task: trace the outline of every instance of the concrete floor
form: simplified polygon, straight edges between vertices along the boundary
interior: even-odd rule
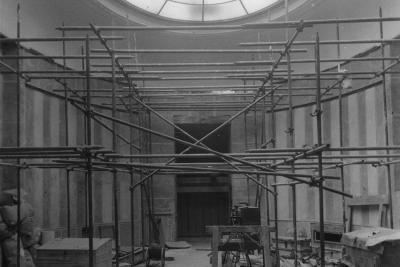
[[[210,260],[208,255],[211,251],[211,240],[208,238],[203,238],[199,239],[184,239],[193,247],[186,249],[171,249],[166,251],[166,257],[171,257],[175,259],[172,261],[166,261],[165,267],[211,267]],[[143,265],[137,265],[141,267],[145,265]],[[153,266],[159,266],[158,264]]]

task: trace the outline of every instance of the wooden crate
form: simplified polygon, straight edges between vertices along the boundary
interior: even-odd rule
[[[60,267],[87,267],[89,264],[89,239],[85,238],[67,238],[63,239],[56,239],[45,244],[37,249],[37,258],[36,263],[37,267],[51,267],[55,266]],[[111,239],[93,239],[94,257],[94,266],[99,267],[108,267],[112,266],[112,243]]]

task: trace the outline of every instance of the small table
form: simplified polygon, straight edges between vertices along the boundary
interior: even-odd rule
[[[260,242],[263,250],[263,258],[265,267],[272,267],[272,258],[270,254],[270,240],[269,233],[273,228],[267,226],[253,225],[217,225],[215,226],[206,226],[206,231],[212,234],[211,248],[212,252],[212,267],[218,267],[218,255],[220,242],[222,233],[259,233],[260,238]]]

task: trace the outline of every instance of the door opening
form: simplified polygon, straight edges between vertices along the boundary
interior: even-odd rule
[[[205,225],[220,225],[229,223],[229,218],[231,202],[231,185],[229,175],[193,173],[194,174],[187,174],[177,175],[177,229],[178,237],[200,237],[208,235],[205,230]],[[213,135],[206,139],[203,143],[213,149],[223,153],[230,153],[230,125],[227,125]],[[218,124],[181,124],[180,127],[197,139],[201,138],[218,126]],[[182,163],[189,163],[208,162],[213,163],[222,161],[220,158],[211,156],[212,157],[178,158],[175,162]],[[178,131],[175,131],[175,137],[192,143],[193,141]],[[187,148],[187,146],[176,143],[175,148],[176,153],[180,153]],[[186,154],[201,153],[206,153],[198,149],[192,149]]]

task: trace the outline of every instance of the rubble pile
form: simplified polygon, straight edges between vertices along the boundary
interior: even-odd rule
[[[17,266],[18,244],[17,230],[18,212],[17,189],[7,190],[2,192],[0,196],[0,240],[3,262],[1,266],[12,267]],[[33,216],[33,209],[31,205],[25,201],[26,193],[21,189],[20,218],[20,225],[19,223],[20,231],[20,267],[35,267],[34,260],[35,254],[35,250],[38,245],[40,237],[40,232],[34,229]]]

